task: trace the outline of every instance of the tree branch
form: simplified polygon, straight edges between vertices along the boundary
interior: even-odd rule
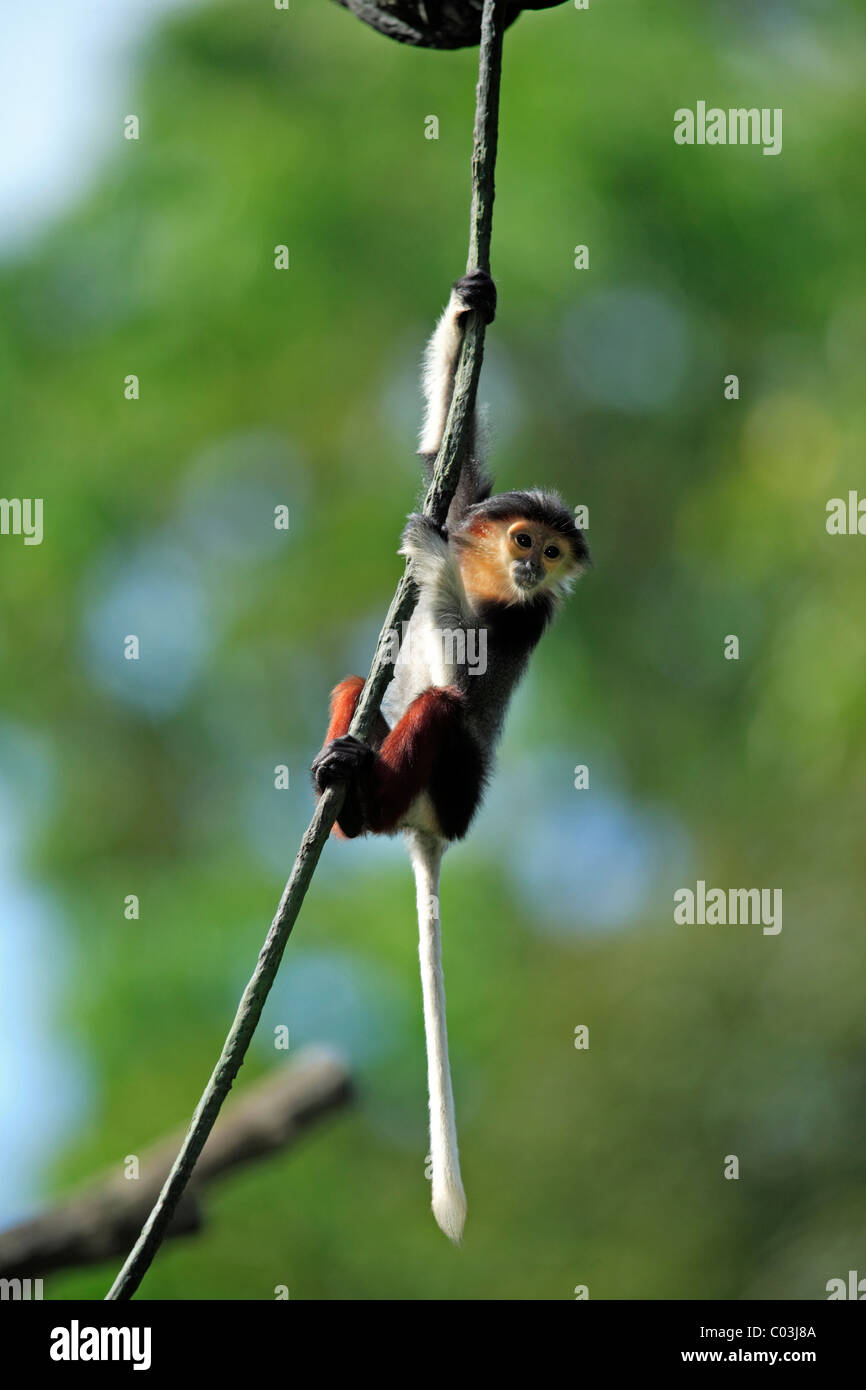
[[[340,1057],[324,1048],[311,1048],[246,1091],[216,1126],[204,1147],[189,1186],[175,1210],[164,1234],[174,1236],[196,1232],[205,1222],[199,1198],[205,1186],[248,1163],[293,1147],[309,1126],[348,1103],[353,1092],[347,1067]],[[0,1277],[42,1277],[51,1271],[98,1262],[123,1253],[142,1225],[165,1180],[182,1136],[176,1134],[143,1152],[137,1180],[113,1170],[55,1207],[0,1234]]]
[[[195,1111],[189,1130],[160,1194],[130,1254],[105,1298],[124,1301],[134,1294],[158,1250],[222,1104],[242,1064],[321,853],[343,803],[344,789],[334,786],[322,795],[300,847],[252,976],[245,989],[219,1059]],[[467,269],[489,270],[502,40],[509,0],[484,0],[472,167],[472,215]],[[471,313],[465,334],[447,423],[423,511],[442,525],[458,482],[482,362],[485,327],[477,313]],[[418,597],[409,572],[401,579],[379,637],[370,672],[349,731],[360,740],[368,739],[393,669],[390,634],[410,616]]]

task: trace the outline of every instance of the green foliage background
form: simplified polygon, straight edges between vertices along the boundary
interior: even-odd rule
[[[863,938],[866,667],[864,539],[826,535],[825,502],[863,485],[866,288],[862,250],[864,21],[856,6],[593,3],[522,17],[507,38],[493,255],[501,299],[481,393],[492,401],[493,465],[502,486],[550,484],[589,506],[594,568],[541,650],[515,709],[477,836],[448,856],[443,901],[449,1015],[469,1221],[459,1252],[437,1232],[427,1205],[423,1042],[410,874],[396,847],[330,845],[314,882],[242,1082],[276,1064],[267,1038],[285,1021],[295,1041],[336,1041],[357,1066],[359,1103],[287,1157],[253,1168],[211,1195],[205,1233],[165,1247],[141,1292],[152,1298],[267,1298],[283,1283],[295,1298],[568,1298],[584,1282],[593,1298],[812,1298],[864,1258],[866,1045]],[[0,276],[0,406],[5,423],[4,495],[45,497],[46,540],[38,549],[2,542],[4,759],[14,763],[12,730],[48,751],[49,790],[26,851],[28,872],[53,899],[68,950],[60,1015],[45,1018],[93,1069],[91,1105],[49,1159],[48,1200],[185,1121],[210,1070],[311,808],[305,769],[318,746],[329,685],[364,664],[400,569],[395,542],[415,494],[415,369],[426,334],[465,258],[475,55],[414,52],[382,39],[324,0],[279,12],[234,2],[179,15],[148,42],[122,111],[140,114],[141,140],[123,141],[75,210]],[[137,702],[118,624],[114,676],[98,664],[100,597],[124,565],[163,546],[196,562],[206,651],[179,698],[162,707]],[[784,152],[675,147],[672,111],[696,103],[784,108]],[[672,891],[694,881],[784,889],[784,931],[673,926]],[[633,826],[648,827],[650,864],[634,903],[612,923],[585,900],[596,816],[616,805],[620,837],[603,862],[614,890]],[[653,339],[594,358],[592,324],[622,335],[641,302],[662,330],[654,389],[636,402],[618,372],[654,361]],[[102,1297],[114,1269],[52,1276],[46,1295]],[[231,528],[249,479],[253,520],[238,551]],[[565,851],[549,891],[541,846],[554,834]],[[292,507],[291,532],[274,540],[271,501]],[[591,790],[572,791],[573,766],[590,764]],[[277,762],[291,766],[291,791],[272,791]],[[740,375],[740,401],[722,399],[725,373]],[[123,920],[123,897],[140,895],[141,921]],[[273,270],[273,246],[290,246],[290,272]],[[590,245],[590,270],[573,269],[574,244]],[[140,375],[141,401],[122,398],[128,372]],[[721,658],[726,634],[740,636],[740,661]],[[727,1154],[740,1156],[740,1181],[722,1179]],[[159,623],[143,644],[141,668],[162,639]],[[590,1026],[588,1053],[571,1044],[578,1023]]]

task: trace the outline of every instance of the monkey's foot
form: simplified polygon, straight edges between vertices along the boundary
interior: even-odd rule
[[[494,281],[487,273],[481,270],[475,270],[465,275],[454,283],[454,291],[461,303],[462,313],[477,310],[487,324],[494,320],[497,301],[497,293]]]
[[[316,758],[310,767],[316,789],[321,793],[329,786],[354,781],[366,762],[373,757],[373,750],[365,743],[348,734],[331,741]]]

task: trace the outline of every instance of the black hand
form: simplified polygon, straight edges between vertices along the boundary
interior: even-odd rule
[[[487,273],[481,270],[475,270],[465,275],[454,283],[454,289],[465,306],[466,311],[477,310],[487,323],[493,322],[497,304],[497,293],[494,281]]]
[[[314,783],[318,792],[323,792],[331,785],[355,782],[363,768],[373,755],[373,750],[366,744],[350,735],[345,735],[331,741],[314,760],[311,767]]]

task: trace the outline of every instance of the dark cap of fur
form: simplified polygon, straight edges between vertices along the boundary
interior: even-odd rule
[[[494,520],[524,519],[548,526],[569,541],[576,562],[582,566],[590,562],[589,549],[582,531],[576,525],[572,513],[557,492],[534,489],[526,491],[511,491],[497,494],[469,507],[461,518],[460,529],[470,526],[475,519],[488,517]]]

